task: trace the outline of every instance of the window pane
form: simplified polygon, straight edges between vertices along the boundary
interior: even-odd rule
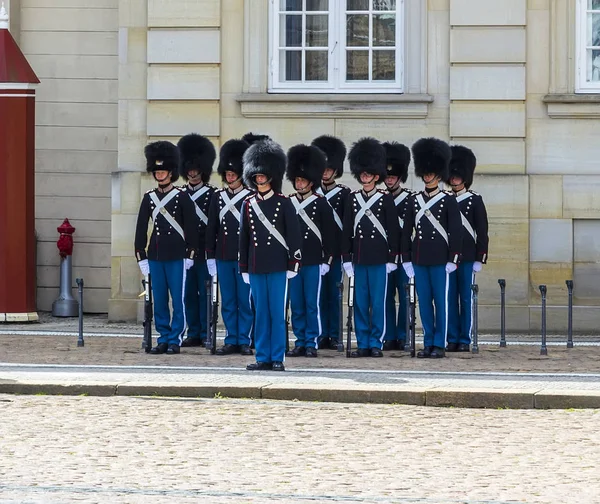
[[[589,82],[600,82],[600,49],[587,50],[587,76],[586,80]]]
[[[351,47],[364,46],[369,46],[369,16],[360,14],[347,15],[347,24],[346,28],[347,32],[347,46]]]
[[[587,44],[591,46],[600,46],[600,14],[588,14],[588,23]]]
[[[329,7],[328,6],[328,0],[306,0],[306,10],[309,11],[327,11]]]
[[[368,11],[369,9],[369,0],[347,0],[347,6],[346,10],[349,11]]]
[[[302,11],[302,0],[280,0],[280,11]]]
[[[306,63],[305,74],[306,81],[328,81],[328,51],[306,51],[305,56]]]
[[[588,0],[588,10],[600,10],[600,0]]]
[[[295,81],[302,81],[302,76],[301,68],[302,62],[302,51],[288,51],[282,50],[280,53],[280,79],[282,82]]]
[[[373,15],[373,46],[377,47],[386,46],[395,46],[395,33],[396,25],[395,20],[396,16],[393,14],[385,14],[381,15]]]
[[[283,47],[301,47],[302,43],[302,15],[281,15],[281,20],[280,45]]]
[[[350,81],[363,80],[369,81],[369,50],[355,51],[347,51],[347,59],[346,80]]]
[[[373,80],[382,81],[382,80],[393,81],[395,80],[395,50],[373,50]]]
[[[328,15],[306,15],[306,46],[311,47],[328,47]]]
[[[395,10],[396,8],[396,0],[373,0],[373,10]]]

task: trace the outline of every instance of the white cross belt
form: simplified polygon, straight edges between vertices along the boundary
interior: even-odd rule
[[[289,251],[289,248],[284,238],[281,234],[275,227],[267,218],[260,208],[256,199],[252,199],[250,203],[252,208],[256,214],[259,220],[267,230],[285,249]]]
[[[461,221],[463,226],[466,230],[471,236],[476,243],[477,240],[477,235],[471,224],[467,219],[465,215],[461,212]],[[461,202],[471,197],[473,193],[467,192],[457,197],[457,202]]]
[[[190,197],[194,203],[196,208],[196,212],[197,216],[198,216],[206,226],[208,222],[208,217],[203,211],[196,203],[199,198],[209,190],[209,186],[205,186],[197,191],[193,192],[189,192]]]
[[[430,208],[447,195],[441,192],[426,203],[425,203],[422,195],[420,194],[416,197],[418,204],[419,202],[420,209],[417,214],[415,220],[415,224],[418,224],[422,217],[425,215],[438,233],[443,237],[448,245],[448,235],[446,231],[441,224],[430,211]]]
[[[358,203],[359,203],[360,209],[356,215],[354,223],[354,234],[356,234],[356,230],[359,223],[365,214],[375,227],[383,237],[383,238],[387,240],[387,234],[380,221],[375,217],[370,209],[383,195],[382,193],[378,193],[371,198],[365,202],[360,193],[356,193],[355,197]]]
[[[299,202],[297,197],[292,197],[291,200],[295,208],[296,212],[309,228],[317,237],[322,244],[322,236],[320,231],[314,222],[310,218],[307,214],[305,208],[318,198],[313,194],[301,203]]]
[[[396,207],[400,205],[407,197],[409,193],[404,191],[403,191],[394,199],[394,203]],[[402,228],[403,230],[404,225],[404,221],[399,215],[398,217],[400,228]]]
[[[230,212],[234,215],[239,223],[241,218],[240,213],[236,207],[235,204],[242,199],[247,196],[250,191],[246,189],[241,191],[230,200],[229,196],[226,191],[221,191],[221,197],[223,201],[225,206],[220,210],[219,217],[219,222],[221,222],[224,218],[227,213]]]
[[[185,240],[184,232],[181,226],[169,212],[165,207],[173,198],[179,194],[179,190],[173,190],[165,196],[162,200],[159,200],[155,192],[150,193],[150,198],[156,206],[152,213],[152,217],[153,225],[156,226],[156,220],[159,212],[178,233]]]

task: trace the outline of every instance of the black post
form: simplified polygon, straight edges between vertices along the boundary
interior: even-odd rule
[[[506,347],[505,319],[505,291],[506,283],[505,279],[498,279],[498,283],[501,289],[501,335],[499,347]]]
[[[354,293],[355,284],[354,281],[354,276],[349,277],[348,302],[348,308],[347,323],[346,327],[347,331],[346,350],[346,357],[349,358],[351,357],[351,346],[352,348],[351,340],[353,329],[353,321]]]
[[[471,329],[472,331],[472,348],[471,350],[473,354],[479,354],[478,341],[478,284],[472,284],[471,288],[473,296],[472,307],[472,314],[473,324]]]
[[[573,348],[573,287],[573,280],[567,280],[566,283],[568,290],[568,331],[567,348]]]
[[[411,298],[410,293],[411,286],[410,281],[405,284],[405,301],[406,307],[405,311],[406,321],[405,326],[406,334],[405,345],[403,350],[407,352],[411,352],[411,322],[410,318],[411,312]]]
[[[78,314],[79,318],[78,322],[79,328],[79,332],[77,344],[78,347],[84,347],[83,328],[83,292],[84,280],[81,278],[76,278],[76,285],[78,286],[79,302],[79,310]]]
[[[338,291],[338,300],[339,304],[338,308],[339,312],[338,314],[339,318],[339,326],[338,337],[337,352],[344,352],[344,344],[343,339],[344,335],[343,330],[343,295],[344,287],[343,280],[337,283]]]
[[[542,338],[541,344],[540,355],[547,355],[546,336],[546,297],[547,289],[546,285],[540,285],[539,288],[542,298],[541,331],[541,340]]]

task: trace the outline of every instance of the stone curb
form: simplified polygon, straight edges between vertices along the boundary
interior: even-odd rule
[[[528,389],[508,391],[496,389],[470,389],[407,387],[386,387],[370,388],[366,386],[349,387],[325,385],[316,387],[309,385],[275,385],[253,386],[219,385],[160,385],[144,382],[140,383],[130,382],[122,384],[114,383],[82,382],[78,383],[60,382],[18,381],[17,380],[0,380],[0,393],[5,394],[40,395],[84,395],[101,397],[122,396],[144,396],[206,398],[233,398],[354,403],[395,404],[440,407],[507,409],[600,409],[600,391],[536,389]]]

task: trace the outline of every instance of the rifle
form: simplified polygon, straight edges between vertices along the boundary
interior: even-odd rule
[[[290,350],[289,341],[289,335],[290,317],[289,313],[290,301],[290,296],[288,291],[286,299],[286,310],[285,314],[286,322],[286,353]]]
[[[351,339],[353,328],[353,324],[352,320],[353,316],[354,292],[354,276],[349,277],[348,303],[347,329],[346,353],[346,357],[349,358],[351,357]]]
[[[216,352],[217,329],[218,315],[218,308],[219,304],[218,291],[218,279],[216,273],[211,280],[207,280],[207,296],[209,296],[208,306],[209,320],[207,330],[206,348],[208,349],[213,356]]]
[[[339,323],[339,329],[337,349],[338,352],[344,352],[343,331],[343,291],[344,289],[343,278],[342,281],[337,284],[339,292],[338,297],[339,305],[338,309]]]
[[[142,281],[142,283],[144,290],[143,294],[145,298],[144,303],[144,320],[143,324],[144,332],[142,344],[142,349],[144,349],[146,353],[150,352],[152,345],[152,331],[153,309],[153,303],[150,273]]]
[[[411,357],[415,357],[416,348],[415,335],[416,330],[415,313],[415,292],[414,277],[409,279],[409,280],[405,287],[406,291],[406,335],[410,345],[410,351]]]

